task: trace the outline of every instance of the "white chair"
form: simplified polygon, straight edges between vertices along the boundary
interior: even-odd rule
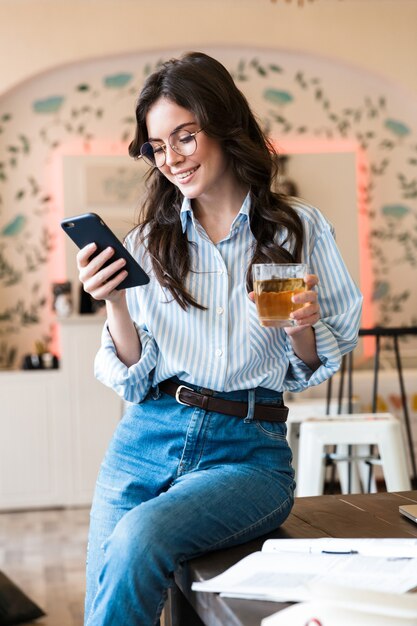
[[[287,422],[287,439],[293,454],[293,466],[296,472],[298,467],[298,453],[300,430],[301,423],[311,418],[324,417],[329,414],[344,413],[349,413],[349,402],[348,398],[341,398],[339,411],[339,401],[334,399],[328,399],[324,398],[311,398],[292,400],[286,400],[285,405],[289,408],[289,412]],[[352,412],[358,412],[360,407],[356,399],[352,399]]]
[[[296,496],[322,495],[324,486],[324,465],[326,446],[337,446],[337,454],[333,456],[338,467],[341,463],[352,463],[354,470],[358,474],[357,461],[368,457],[369,446],[378,445],[379,456],[371,456],[371,462],[376,462],[382,466],[387,491],[406,491],[412,489],[406,459],[405,450],[400,423],[396,417],[389,413],[361,413],[353,414],[328,415],[323,417],[313,417],[300,423],[300,431],[296,477],[297,485]],[[344,458],[340,456],[340,446],[353,447],[353,455],[348,455]],[[347,493],[345,481],[341,481],[342,493]]]

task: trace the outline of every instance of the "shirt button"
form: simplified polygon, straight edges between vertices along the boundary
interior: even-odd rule
[[[218,315],[222,315],[224,311],[223,307],[220,306],[216,308],[216,312]]]
[[[218,272],[219,275],[221,275],[225,272],[224,271],[223,269],[219,269]]]
[[[223,352],[221,349],[216,349],[215,354],[218,357],[222,356]]]

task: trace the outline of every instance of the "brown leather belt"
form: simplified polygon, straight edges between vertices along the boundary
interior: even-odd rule
[[[232,401],[200,393],[185,385],[176,383],[170,380],[166,380],[158,384],[160,390],[174,397],[181,404],[197,407],[207,411],[212,411],[241,418],[246,418],[248,407],[247,403]],[[255,404],[254,413],[254,419],[262,421],[277,422],[286,422],[289,409],[284,406],[279,407],[274,405]]]

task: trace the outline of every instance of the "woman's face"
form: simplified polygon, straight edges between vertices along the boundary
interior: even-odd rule
[[[160,98],[151,107],[146,117],[146,122],[149,141],[166,144],[166,160],[164,165],[159,168],[160,172],[169,180],[178,187],[183,195],[190,199],[209,197],[221,191],[224,185],[232,178],[225,155],[218,141],[209,137],[202,131],[196,135],[197,148],[191,156],[184,156],[176,153],[169,145],[168,140],[171,133],[178,128],[183,128],[192,133],[200,129],[195,115],[186,109],[165,98]]]

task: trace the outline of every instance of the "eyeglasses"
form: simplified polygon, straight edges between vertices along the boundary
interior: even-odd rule
[[[168,143],[171,149],[176,153],[182,156],[190,156],[197,150],[197,144],[196,135],[204,129],[202,128],[192,133],[184,129],[179,129],[169,134]],[[140,156],[137,158],[142,158],[146,163],[152,167],[161,167],[165,164],[166,160],[167,144],[155,142],[145,142],[140,149]]]

